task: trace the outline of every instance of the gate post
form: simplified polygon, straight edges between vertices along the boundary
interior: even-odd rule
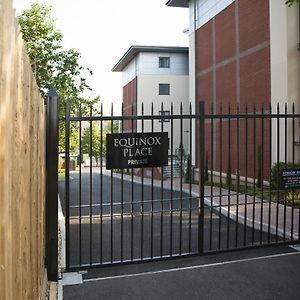
[[[58,277],[58,120],[58,96],[55,90],[51,89],[48,94],[47,103],[46,132],[46,217],[46,255],[45,262],[47,270],[48,280],[57,281]]]
[[[205,104],[202,100],[199,103],[199,204],[200,212],[199,210],[198,235],[198,251],[201,255],[202,254],[204,250],[204,194],[205,172],[204,170],[205,166]]]

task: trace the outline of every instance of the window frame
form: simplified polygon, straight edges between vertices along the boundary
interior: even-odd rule
[[[158,95],[170,95],[170,84],[168,83],[159,83],[158,91]],[[167,92],[166,90],[162,90],[165,88],[168,87]]]
[[[171,115],[170,110],[160,110],[159,113],[159,115],[164,116],[168,116],[166,115],[170,116]],[[169,123],[170,121],[170,119],[159,119],[160,124],[161,122],[165,122]]]
[[[159,56],[159,68],[170,68],[170,57],[168,56]]]

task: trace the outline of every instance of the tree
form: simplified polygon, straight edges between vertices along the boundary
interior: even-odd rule
[[[83,91],[92,90],[87,83],[87,79],[82,74],[92,75],[92,71],[80,65],[79,60],[82,56],[76,49],[64,49],[62,44],[63,38],[62,32],[55,28],[55,21],[51,15],[51,7],[46,5],[40,5],[36,2],[29,9],[24,11],[18,18],[22,34],[27,46],[27,50],[31,63],[41,94],[46,98],[49,89],[53,87],[57,90],[60,98],[60,112],[64,109],[65,103],[67,99],[72,103],[72,108],[78,112],[79,104],[90,103],[91,100],[84,99],[82,96]]]
[[[18,19],[23,37],[27,45],[27,50],[30,60],[33,72],[42,95],[45,99],[50,88],[55,88],[59,96],[60,102],[59,111],[60,115],[65,115],[65,102],[70,101],[71,114],[78,115],[81,111],[83,115],[90,112],[89,106],[94,106],[100,101],[100,97],[92,98],[83,97],[83,94],[91,89],[87,83],[87,79],[83,74],[88,75],[92,75],[92,71],[82,66],[79,62],[81,55],[76,49],[64,49],[62,43],[64,34],[55,27],[55,21],[51,15],[51,7],[46,5],[40,5],[36,2],[28,10],[24,10]],[[78,132],[78,125],[72,124],[70,130],[71,152],[75,151]],[[64,152],[65,145],[64,141],[65,131],[64,124],[61,122],[59,137],[59,151]]]
[[[285,3],[289,6],[293,5],[295,3],[300,3],[300,0],[286,0]]]
[[[101,133],[97,124],[93,123],[91,128],[87,128],[83,131],[81,143],[82,149],[82,153],[86,153],[90,155],[95,158],[97,164],[98,166],[98,160],[100,155],[105,156],[106,150],[106,135],[102,134],[102,149],[101,146]]]

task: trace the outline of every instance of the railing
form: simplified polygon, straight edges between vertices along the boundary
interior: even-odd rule
[[[287,189],[283,190],[279,187],[281,175],[275,178],[273,173],[283,158],[283,166],[296,170],[300,154],[295,142],[300,115],[286,109],[281,114],[279,107],[275,113],[262,109],[258,113],[255,107],[241,112],[238,107],[233,114],[230,107],[225,113],[223,108],[207,112],[202,101],[196,114],[190,108],[185,114],[181,108],[179,114],[174,114],[172,105],[168,116],[157,115],[152,111],[148,114],[142,109],[142,115],[119,116],[88,115],[70,116],[68,106],[66,118],[62,118],[67,130],[66,141],[66,180],[64,185],[60,184],[60,193],[65,205],[67,241],[67,268],[71,269],[91,267],[111,264],[199,254],[275,244],[292,243],[299,240],[299,222],[298,193]],[[70,142],[70,128],[74,130],[78,142],[79,156],[83,155],[84,143],[88,144],[86,151],[92,162],[93,146],[98,141],[91,138],[93,125],[98,128],[100,144],[97,155],[102,158],[106,134],[113,133],[113,125],[116,120],[121,122],[120,133],[124,131],[124,122],[132,123],[131,132],[147,133],[156,132],[167,132],[169,137],[169,175],[165,174],[164,168],[144,168],[124,170],[107,170],[101,158],[99,166],[85,168],[80,164],[76,170],[70,172],[68,164],[71,153]],[[180,174],[176,178],[174,170],[175,161],[180,167]],[[180,145],[184,151],[180,151],[175,159],[175,150]],[[88,128],[82,128],[82,122],[88,122]],[[86,132],[90,133],[89,139],[83,138]]]

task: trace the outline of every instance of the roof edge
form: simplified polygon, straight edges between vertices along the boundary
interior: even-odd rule
[[[166,3],[167,6],[174,7],[181,7],[188,8],[189,6],[188,0],[168,0]]]
[[[136,45],[132,45],[125,53],[117,63],[112,69],[113,72],[119,72],[123,71],[125,67],[129,64],[131,60],[133,60],[136,55],[142,52],[159,52],[184,53],[188,53],[189,49],[188,47],[176,46],[148,46]]]

